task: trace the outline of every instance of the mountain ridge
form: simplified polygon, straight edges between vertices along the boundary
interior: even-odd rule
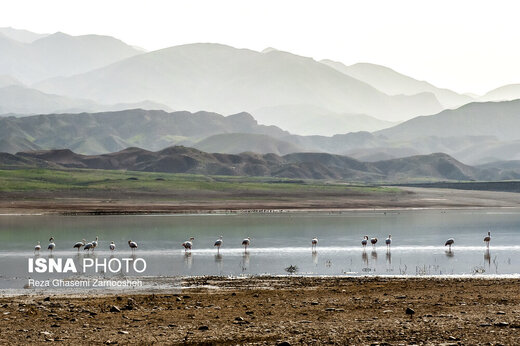
[[[378,134],[397,139],[408,139],[427,136],[437,136],[442,137],[472,135],[479,135],[494,136],[502,140],[513,140],[520,139],[520,133],[516,130],[520,124],[520,100],[513,101],[493,102],[476,102],[464,105],[457,109],[453,110],[445,110],[437,114],[428,116],[420,116],[407,121],[388,129],[375,132]]]
[[[26,115],[42,114],[63,113],[98,112],[102,111],[125,110],[131,108],[145,108],[151,110],[159,109],[166,110],[171,110],[167,106],[147,100],[131,104],[125,104],[103,105],[90,100],[71,98],[64,96],[44,93],[36,89],[29,88],[23,85],[18,81],[8,76],[0,76],[0,115],[5,114],[15,114],[19,116]]]
[[[348,66],[342,63],[326,59],[321,62],[357,79],[365,82],[383,92],[390,95],[397,95],[401,94],[408,95],[412,95],[424,92],[428,92],[433,94],[445,108],[455,108],[467,103],[473,101],[471,97],[459,94],[451,90],[444,88],[439,88],[425,81],[421,81],[405,75],[385,66],[369,63],[358,63]]]
[[[34,149],[49,149],[61,147],[66,147],[85,154],[96,154],[117,151],[130,146],[140,146],[152,150],[159,150],[175,144],[193,144],[205,138],[216,134],[229,133],[245,133],[268,134],[276,138],[284,137],[290,134],[274,126],[258,125],[257,121],[249,114],[243,112],[225,117],[219,114],[208,112],[199,112],[193,113],[182,111],[169,113],[165,111],[135,109],[133,110],[92,113],[39,115],[23,117],[0,117],[0,137],[4,142],[0,141],[0,150],[13,153],[17,148],[12,146],[18,142],[22,149],[28,146]]]
[[[10,75],[28,85],[46,79],[59,76],[69,76],[99,68],[135,55],[144,53],[113,37],[98,35],[91,35],[73,36],[58,32],[37,39],[29,43],[20,42],[0,34],[0,48],[2,52],[0,56],[0,74]]]
[[[431,93],[422,93],[411,96],[388,96],[369,85],[310,58],[275,50],[265,53],[218,44],[205,44],[199,43],[171,47],[131,57],[96,70],[65,78],[48,79],[35,86],[42,91],[73,97],[79,96],[104,103],[128,102],[139,99],[152,99],[176,109],[194,111],[203,109],[223,114],[229,114],[245,111],[252,113],[257,109],[276,106],[310,104],[340,113],[359,113],[396,119],[410,117],[417,114],[433,114],[443,109]]]
[[[363,162],[344,156],[321,153],[298,153],[281,156],[274,154],[263,155],[245,152],[237,155],[229,154],[213,154],[181,146],[173,146],[154,152],[132,147],[118,152],[100,155],[83,155],[77,154],[68,149],[26,152],[20,152],[14,155],[0,155],[0,165],[8,165],[2,159],[11,162],[26,160],[21,165],[28,167],[32,161],[34,166],[44,165],[67,168],[110,169],[155,172],[242,176],[267,176],[285,178],[345,180],[369,182],[386,181],[401,182],[405,181],[454,180],[473,180],[479,178],[482,174],[479,169],[462,164],[448,155],[439,153],[371,163]]]

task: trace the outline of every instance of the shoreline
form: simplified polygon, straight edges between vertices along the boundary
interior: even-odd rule
[[[188,209],[162,210],[110,211],[50,211],[38,210],[40,211],[29,210],[25,212],[22,210],[15,213],[0,212],[0,217],[5,216],[47,216],[51,215],[66,216],[129,216],[190,215],[232,215],[255,214],[275,215],[284,214],[313,214],[337,214],[363,212],[385,213],[400,212],[427,211],[452,211],[491,210],[520,210],[520,206],[454,206],[450,207],[444,206],[434,206],[430,207],[404,207],[374,208],[370,207],[362,208],[296,208],[290,209],[286,208],[282,209]]]
[[[68,343],[144,343],[195,344],[200,343],[269,345],[284,342],[291,344],[385,344],[389,345],[410,344],[519,344],[520,315],[518,289],[520,279],[442,278],[383,278],[379,277],[341,278],[336,277],[316,278],[270,276],[233,279],[218,277],[202,277],[185,279],[184,284],[191,287],[169,292],[133,293],[118,293],[103,295],[60,296],[56,295],[27,295],[12,297],[0,296],[0,308],[4,318],[0,320],[0,343],[38,343],[48,341],[64,341]],[[413,316],[406,312],[411,309]]]
[[[209,294],[237,290],[275,290],[296,284],[300,285],[305,282],[319,282],[323,283],[332,282],[354,283],[365,282],[467,282],[475,283],[482,282],[504,282],[513,281],[520,284],[520,274],[453,274],[431,275],[358,275],[354,276],[344,275],[300,275],[282,274],[278,275],[266,274],[264,275],[232,276],[202,275],[194,276],[129,277],[125,280],[145,282],[143,286],[128,287],[122,288],[105,287],[93,288],[64,287],[38,288],[8,288],[0,289],[0,298],[35,298],[46,296],[57,298],[79,298],[94,297],[107,298],[117,296],[145,296],[159,294],[168,294],[186,292],[205,292]],[[91,278],[80,280],[92,280]]]
[[[24,193],[4,194],[0,200],[0,215],[30,215],[28,214],[81,216],[88,215],[132,215],[177,214],[239,214],[255,213],[266,214],[322,212],[337,213],[356,211],[373,211],[440,210],[508,208],[520,208],[520,193],[502,192],[409,187],[399,187],[400,193],[380,194],[367,194],[313,198],[309,195],[290,199],[279,198],[272,196],[261,200],[257,198],[239,200],[202,198],[195,200],[167,200],[140,197],[111,199],[107,196],[79,196],[43,194]]]

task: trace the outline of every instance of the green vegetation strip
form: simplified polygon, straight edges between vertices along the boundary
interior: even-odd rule
[[[46,191],[69,190],[105,190],[128,191],[212,191],[219,192],[232,191],[237,192],[286,193],[310,192],[323,193],[343,191],[354,193],[383,193],[398,192],[399,188],[378,187],[312,180],[289,179],[268,177],[207,176],[191,174],[154,173],[146,172],[78,169],[64,170],[36,169],[22,169],[20,170],[0,170],[0,192],[19,191]]]

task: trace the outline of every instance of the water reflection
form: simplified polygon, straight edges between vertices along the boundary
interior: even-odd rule
[[[446,257],[450,258],[454,257],[454,252],[450,249],[445,251]]]
[[[93,252],[86,252],[88,253],[84,254],[84,258],[90,258],[95,259],[97,258],[97,254]]]
[[[249,269],[250,261],[250,255],[249,251],[245,251],[242,256],[241,263],[241,269],[243,273]]]
[[[223,257],[220,253],[216,253],[218,254],[214,255],[214,262],[216,263],[218,272],[221,273],[223,269]]]
[[[184,263],[185,267],[189,270],[191,270],[192,266],[193,259],[192,258],[192,253],[190,252],[185,252],[184,255]]]
[[[363,250],[362,255],[362,260],[366,268],[367,266],[368,268],[368,256],[365,250]]]
[[[377,262],[378,255],[376,250],[372,250],[371,254],[371,258],[376,262]]]
[[[491,264],[491,258],[489,248],[485,251],[484,256],[484,260],[488,265],[489,268]]]
[[[391,265],[392,262],[391,257],[391,253],[392,252],[388,251],[386,253],[386,260],[389,265]]]
[[[319,265],[318,264],[318,255],[317,251],[313,251],[312,254],[312,261],[315,266]]]

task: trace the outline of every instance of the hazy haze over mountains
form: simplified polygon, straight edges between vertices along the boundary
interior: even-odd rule
[[[138,146],[148,150],[159,150],[167,146],[180,144],[195,147],[208,152],[235,153],[250,151],[264,154],[268,153],[325,152],[350,156],[366,161],[376,161],[414,155],[444,152],[465,163],[476,164],[512,159],[520,159],[520,136],[516,131],[520,121],[520,100],[515,101],[468,104],[456,110],[447,110],[435,115],[416,118],[394,127],[373,133],[359,132],[330,136],[305,136],[293,135],[277,127],[260,125],[250,114],[244,113],[226,117],[215,113],[201,112],[194,113],[135,110],[92,114],[80,114],[42,115],[19,118],[11,117],[0,119],[0,151],[14,153],[18,151],[39,149],[68,148],[83,154],[96,154],[116,151],[131,146]]]
[[[418,114],[432,114],[442,110],[441,106],[432,93],[422,93],[411,96],[389,96],[371,86],[312,59],[274,50],[264,53],[217,44],[188,44],[164,49],[136,56],[87,73],[66,78],[51,79],[38,84],[40,90],[51,93],[91,99],[101,103],[134,102],[147,99],[166,104],[172,108],[192,111],[211,110],[225,115],[245,111],[255,114],[255,110],[267,107],[310,105],[341,114],[366,114],[386,120],[398,120],[407,119]]]
[[[520,84],[507,85],[491,91],[482,97],[459,94],[404,75],[384,66],[366,63],[347,65],[329,60],[320,61],[271,48],[258,52],[219,44],[203,43],[176,46],[147,53],[109,36],[88,35],[72,36],[61,33],[47,35],[0,27],[0,114],[22,115],[44,114],[25,118],[5,117],[0,120],[0,151],[12,153],[29,150],[68,148],[82,154],[103,154],[134,146],[155,152],[172,145],[184,145],[215,153],[238,154],[247,151],[263,154],[274,153],[280,155],[305,152],[345,155],[371,162],[401,158],[407,156],[443,152],[467,164],[478,164],[515,159],[520,161],[520,101],[503,101],[520,98]],[[474,97],[479,101],[502,101],[498,102],[473,102]]]
[[[509,84],[511,85],[506,85],[495,89],[490,91],[481,97],[480,96],[479,101],[504,101],[509,100],[520,99],[520,84]]]
[[[0,88],[6,87],[9,86],[23,86],[23,82],[22,84],[20,81],[13,77],[8,75],[0,75]]]
[[[29,43],[21,42],[0,34],[0,73],[16,78],[26,84],[31,84],[48,78],[60,76],[68,76],[89,71],[132,56],[143,53],[141,51],[128,45],[121,41],[111,37],[95,35],[71,36],[57,31],[57,33],[45,36]]]
[[[344,133],[362,131],[375,131],[390,127],[397,124],[397,122],[386,121],[362,114],[352,114],[336,113],[324,108],[302,104],[300,105],[290,105],[270,107],[265,107],[254,111],[254,117],[265,124],[272,124],[287,130],[292,133],[302,135],[319,135],[330,136],[339,133]]]
[[[321,62],[336,69],[341,72],[346,74],[373,86],[379,90],[389,95],[413,95],[425,92],[433,93],[444,108],[455,108],[472,101],[472,98],[467,95],[462,95],[447,89],[438,88],[427,82],[417,80],[399,73],[387,67],[379,65],[367,63],[359,63],[349,66],[347,66],[339,62],[328,60],[322,60]]]
[[[69,113],[92,112],[110,111],[132,109],[139,108],[151,110],[162,110],[171,111],[170,107],[151,101],[145,101],[133,103],[125,103],[110,105],[102,105],[90,100],[71,98],[59,95],[47,94],[35,89],[24,87],[21,83],[15,84],[16,80],[0,77],[0,116],[5,115],[14,115],[19,116],[36,114],[59,113]]]
[[[410,139],[431,136],[445,137],[470,136],[493,136],[500,140],[509,140],[520,139],[520,133],[518,130],[520,127],[520,100],[515,101],[497,102],[475,103],[468,104],[454,110],[447,110],[435,115],[417,117],[391,128],[379,131],[378,133],[395,140]]]
[[[48,34],[40,34],[36,33],[26,30],[21,29],[17,29],[10,27],[2,27],[0,30],[0,35],[4,35],[4,36],[16,41],[24,43],[31,43],[38,39],[48,36]]]

